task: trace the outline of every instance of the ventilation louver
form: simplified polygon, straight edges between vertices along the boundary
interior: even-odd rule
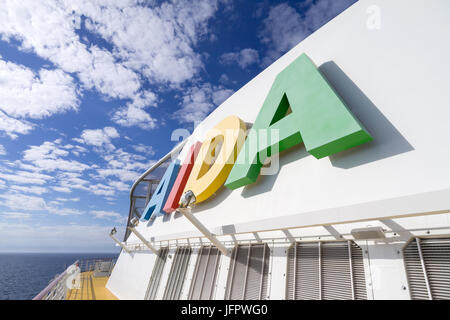
[[[352,241],[335,241],[331,242],[308,242],[304,243],[300,242],[293,244],[288,250],[288,256],[286,280],[286,299],[293,300],[317,300],[321,299],[332,300],[341,300],[346,299],[363,300],[367,299],[363,259],[361,248]]]
[[[216,282],[217,272],[219,264],[220,258],[220,251],[216,247],[212,246],[202,246],[199,250],[198,256],[191,284],[191,287],[189,292],[188,299],[201,300],[208,300],[212,299],[214,294]]]
[[[178,247],[176,250],[166,286],[163,297],[163,300],[177,300],[180,298],[185,279],[186,274],[192,250],[190,247]]]
[[[267,244],[252,244],[250,245],[239,245],[233,249],[227,283],[225,299],[234,300],[244,299],[247,300],[263,300],[267,298],[268,275],[270,250]]]
[[[422,299],[450,299],[450,237],[445,238],[413,238],[403,249],[404,260],[411,298],[415,300]]]
[[[168,248],[163,248],[158,251],[158,255],[156,259],[155,266],[154,266],[150,280],[145,297],[145,300],[154,300],[156,296],[160,283],[162,274],[166,261],[169,250]]]

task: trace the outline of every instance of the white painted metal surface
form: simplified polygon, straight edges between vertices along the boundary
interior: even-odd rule
[[[270,66],[227,100],[199,125],[178,157],[182,160],[193,142],[202,140],[205,133],[227,115],[237,115],[246,122],[253,122],[276,75],[302,53],[306,53],[316,64],[325,77],[374,137],[373,142],[333,156],[319,160],[307,154],[302,145],[285,152],[279,158],[280,169],[276,175],[261,176],[254,185],[232,191],[222,187],[213,198],[194,207],[191,213],[230,250],[235,242],[250,238],[255,241],[254,231],[263,242],[274,240],[268,296],[272,299],[282,299],[285,295],[286,250],[292,240],[333,240],[352,239],[350,231],[355,228],[380,226],[385,229],[386,239],[375,241],[355,241],[363,250],[364,267],[366,275],[367,295],[368,299],[410,299],[401,249],[407,240],[414,236],[450,234],[450,168],[448,164],[450,135],[450,92],[447,87],[450,82],[450,43],[445,41],[450,33],[450,2],[446,0],[427,1],[423,0],[361,0],[306,39]],[[141,249],[130,254],[122,252],[107,286],[118,297],[124,299],[143,299],[154,262],[154,255],[147,250]],[[189,240],[196,247],[202,234],[181,214],[174,214],[168,219],[158,218],[149,225],[142,223],[137,227],[140,233],[156,247]],[[224,299],[230,258],[222,256],[217,278],[216,299]],[[372,5],[380,9],[380,29],[367,28],[368,15],[367,10]],[[161,281],[166,284],[172,258],[168,260]],[[127,242],[130,247],[141,242],[132,234]],[[194,251],[190,264],[198,258]],[[160,289],[156,298],[162,298]]]

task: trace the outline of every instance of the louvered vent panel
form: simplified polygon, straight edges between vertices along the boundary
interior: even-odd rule
[[[200,298],[203,283],[205,274],[207,270],[207,265],[209,256],[210,248],[202,247],[199,250],[199,251],[193,277],[192,279],[190,291],[189,295],[189,299],[194,299],[196,300]]]
[[[214,294],[216,286],[216,282],[221,253],[216,247],[212,247],[211,250],[207,268],[208,271],[205,277],[202,293],[200,297],[201,300],[213,299]]]
[[[286,299],[310,300],[327,299],[367,299],[365,281],[364,268],[361,249],[352,241],[337,241],[335,242],[326,242],[296,243],[289,248],[287,256]]]
[[[418,248],[416,240],[412,240],[404,249],[403,252],[406,271],[410,290],[411,298],[414,299],[428,299],[427,287],[424,275]]]
[[[226,299],[236,300],[237,299],[266,299],[267,291],[268,273],[270,252],[267,244],[253,244],[251,245],[239,245],[233,250],[228,277],[226,292]]]
[[[164,300],[177,300],[180,298],[190,258],[192,251],[190,247],[178,247],[176,250],[173,262],[171,268],[163,297]]]
[[[297,243],[296,258],[296,264],[295,281],[296,285],[295,290],[295,299],[307,300],[316,299],[320,299],[319,274],[319,250],[318,243]]]
[[[293,300],[295,297],[294,289],[295,285],[295,269],[294,269],[296,262],[295,255],[295,251],[297,247],[297,245],[293,245],[288,249],[287,254],[287,261],[286,282],[286,299],[289,300]]]
[[[262,281],[261,300],[265,300],[268,299],[268,295],[269,275],[269,270],[270,254],[270,250],[266,244],[266,247],[264,251],[265,252],[264,259],[263,279]]]
[[[246,274],[246,269],[248,258],[249,246],[239,246],[234,249],[235,254],[232,262],[233,268],[230,268],[231,276],[228,289],[229,291],[228,295],[228,299],[233,300],[243,299],[243,293],[244,285]]]
[[[350,267],[348,243],[346,242],[323,242],[322,247],[322,299],[329,300],[353,300],[352,291],[352,284]]]
[[[443,238],[439,239],[421,239],[421,247],[429,281],[433,299],[450,299],[450,238]]]
[[[245,292],[244,299],[249,300],[259,300],[261,295],[263,275],[264,261],[264,254],[265,245],[256,245],[251,247],[251,251],[248,264],[246,284],[246,288]]]
[[[160,283],[162,274],[166,261],[169,250],[168,248],[163,248],[158,251],[158,256],[156,259],[155,265],[153,269],[152,273],[148,287],[145,297],[145,300],[151,300],[155,299]]]
[[[189,299],[200,300],[207,300],[212,299],[216,282],[217,271],[219,263],[220,255],[220,251],[216,247],[208,246],[204,246],[199,249],[199,252],[196,264],[189,294]]]
[[[405,247],[403,251],[405,265],[409,286],[411,297],[413,299],[450,299],[450,238],[427,238],[423,239],[417,238],[410,241]]]
[[[355,300],[367,300],[366,278],[365,277],[363,256],[361,248],[355,243],[351,240],[351,252],[353,271],[353,276],[355,295]]]

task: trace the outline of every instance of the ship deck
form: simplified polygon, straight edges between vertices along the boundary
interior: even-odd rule
[[[118,298],[114,295],[105,287],[109,277],[93,277],[93,271],[81,273],[81,279],[80,277],[81,284],[79,289],[71,289],[67,294],[67,300],[118,300]]]

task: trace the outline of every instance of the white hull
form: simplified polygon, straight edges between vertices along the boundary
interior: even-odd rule
[[[411,294],[404,263],[403,246],[414,237],[450,236],[450,91],[448,87],[450,80],[450,44],[448,40],[450,28],[450,3],[445,0],[422,1],[400,0],[373,0],[358,2],[303,41],[256,77],[222,104],[198,126],[179,156],[181,161],[192,143],[202,140],[205,133],[228,115],[236,115],[246,122],[253,123],[276,75],[301,54],[307,54],[358,119],[363,123],[375,140],[371,143],[319,160],[308,154],[302,145],[280,154],[280,170],[276,175],[260,176],[256,184],[232,191],[222,187],[213,198],[195,207],[191,213],[231,249],[236,243],[265,242],[270,249],[267,297],[271,299],[286,299],[287,250],[293,241],[353,240],[362,249],[367,299],[411,299]],[[158,249],[170,245],[170,256],[163,270],[156,298],[162,300],[177,245],[191,245],[193,252],[188,263],[180,298],[187,299],[200,245],[209,242],[185,217],[173,213],[169,218],[158,217],[150,226],[142,222],[136,229]],[[106,287],[120,299],[145,299],[156,256],[132,233],[126,242],[131,254],[122,251]],[[213,299],[225,299],[230,256],[220,258]],[[381,226],[385,231],[385,240],[354,240],[351,229]],[[380,28],[370,28],[366,25],[374,10],[380,9]]]

